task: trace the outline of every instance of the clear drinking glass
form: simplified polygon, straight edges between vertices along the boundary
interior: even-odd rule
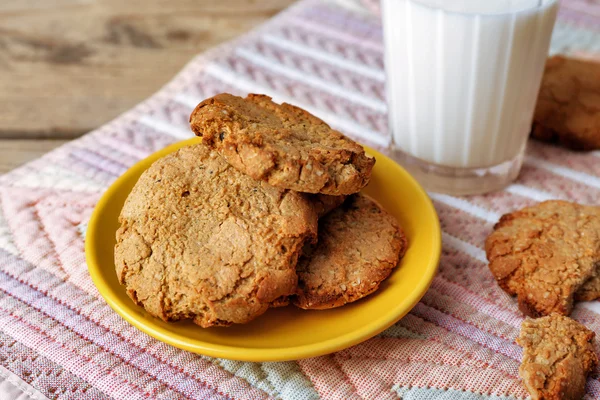
[[[390,153],[429,190],[451,194],[472,194],[489,192],[505,186],[516,178],[521,167],[534,109],[558,7],[558,0],[382,0],[389,123],[392,139]]]

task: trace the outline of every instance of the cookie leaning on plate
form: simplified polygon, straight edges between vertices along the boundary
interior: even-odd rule
[[[255,179],[264,180],[274,186],[303,192],[336,195],[345,195],[357,192],[368,183],[375,160],[365,154],[362,146],[329,127],[326,123],[302,109],[285,103],[281,104],[274,103],[269,96],[251,94],[243,98],[224,93],[205,100],[198,105],[190,116],[191,127],[195,134],[202,137],[203,144],[218,151],[231,165]]]
[[[115,249],[115,263],[119,280],[124,285],[129,296],[151,314],[166,320],[193,319],[195,323],[205,327],[247,322],[265,312],[274,301],[295,292],[297,283],[295,265],[305,242],[316,239],[317,216],[313,206],[304,195],[292,191],[275,188],[264,182],[256,181],[233,168],[219,155],[201,144],[183,148],[157,161],[143,173],[127,199],[119,217],[121,226],[117,232],[117,243]]]
[[[406,237],[395,219],[381,208],[378,204],[363,194],[357,194],[349,197],[343,204],[326,215],[319,222],[319,232],[317,245],[307,246],[297,265],[298,281],[298,292],[293,301],[296,306],[305,309],[324,309],[338,307],[364,297],[377,290],[381,282],[387,278],[403,256],[407,246]]]
[[[600,267],[600,207],[588,206],[562,201],[553,200],[540,203],[509,214],[503,215],[486,241],[486,250],[490,269],[502,289],[513,295],[517,295],[520,308],[526,315],[537,316],[548,315],[554,312],[565,316],[571,312],[575,293],[582,289],[587,280],[595,277],[597,268]]]

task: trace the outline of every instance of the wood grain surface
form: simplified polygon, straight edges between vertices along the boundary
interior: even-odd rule
[[[291,4],[293,0],[91,0],[5,0],[0,2],[0,118],[0,172],[44,153],[59,144],[57,140],[30,142],[40,139],[69,139],[90,131],[130,108],[156,91],[178,72],[193,56],[224,41],[234,38],[260,24]]]
[[[0,139],[0,174],[7,172],[22,164],[34,159],[55,148],[69,141],[68,140],[60,139],[23,139]]]

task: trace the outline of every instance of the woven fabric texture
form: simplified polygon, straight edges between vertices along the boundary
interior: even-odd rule
[[[381,28],[376,0],[330,1],[303,0],[246,36],[195,58],[159,93],[112,122],[28,164],[0,177],[0,366],[41,395],[62,399],[270,399],[448,399],[527,398],[517,373],[522,351],[515,343],[522,317],[514,301],[502,292],[487,269],[482,243],[501,214],[546,199],[565,199],[597,205],[600,200],[600,152],[577,153],[531,141],[520,179],[501,193],[463,198],[431,193],[443,228],[443,253],[439,271],[424,299],[402,320],[378,336],[356,346],[328,356],[283,363],[249,363],[210,358],[182,351],[149,337],[126,323],[103,301],[88,274],[84,256],[85,225],[100,195],[115,179],[137,161],[171,143],[193,136],[188,127],[188,115],[199,101],[220,92],[269,94],[277,101],[291,102],[309,110],[351,137],[378,148],[388,143]],[[552,52],[592,56],[600,51],[600,5],[599,1],[563,0],[552,44]],[[594,302],[577,305],[572,316],[600,334],[600,307]],[[588,396],[600,398],[600,380],[596,376],[587,383]]]

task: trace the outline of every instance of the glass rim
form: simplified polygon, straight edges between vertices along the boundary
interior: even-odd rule
[[[518,9],[513,11],[491,12],[469,12],[452,10],[448,10],[445,4],[452,3],[452,0],[445,0],[443,5],[437,6],[430,4],[428,0],[404,0],[407,2],[417,3],[421,6],[429,9],[433,11],[441,11],[448,14],[470,16],[495,17],[500,16],[515,15],[551,6],[560,0],[541,0],[537,5]]]

